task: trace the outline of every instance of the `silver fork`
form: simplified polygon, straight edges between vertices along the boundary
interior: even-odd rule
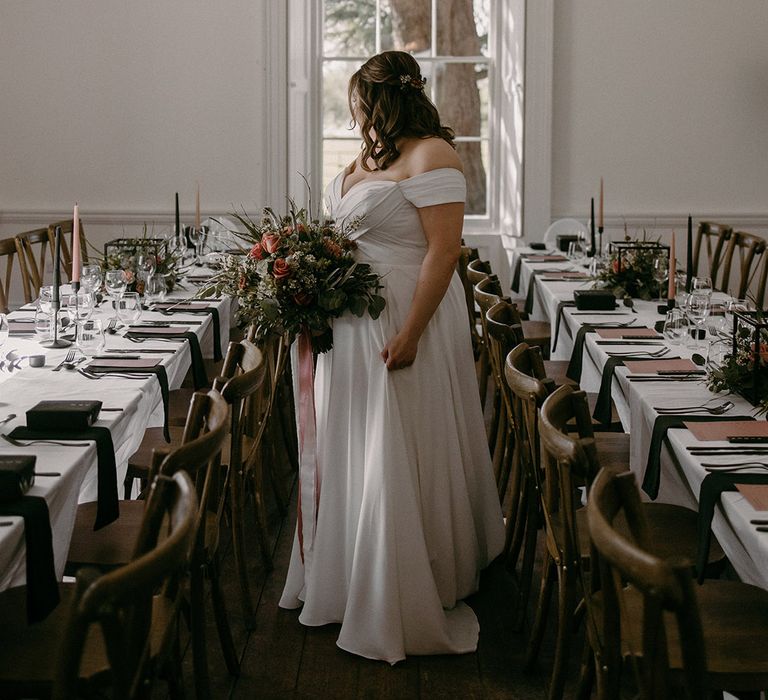
[[[611,351],[606,353],[607,355],[615,357],[637,356],[662,357],[670,352],[669,348],[664,347],[654,351]]]
[[[67,447],[85,447],[90,445],[90,443],[84,442],[80,442],[76,443],[72,442],[62,442],[54,440],[42,439],[24,441],[20,441],[5,434],[0,433],[0,438],[6,441],[13,446],[22,447],[30,446],[36,444],[44,444],[57,445]]]
[[[768,469],[768,462],[756,461],[750,462],[740,462],[736,463],[732,462],[728,463],[702,463],[702,466],[709,471],[721,471],[725,472],[756,468],[759,469]]]
[[[716,406],[709,407],[705,406],[676,408],[666,407],[653,407],[659,414],[681,413],[679,412],[692,413],[707,413],[713,415],[720,415],[725,413],[734,407],[734,404],[730,401],[725,401],[723,404]]]
[[[76,349],[72,348],[67,353],[63,361],[58,364],[53,370],[55,372],[60,371],[64,366],[69,364],[75,359],[76,355]]]
[[[88,371],[87,369],[79,368],[76,372],[89,379],[96,380],[100,380],[106,377],[113,377],[129,379],[146,379],[153,375],[150,373],[130,373],[108,372],[97,373]]]

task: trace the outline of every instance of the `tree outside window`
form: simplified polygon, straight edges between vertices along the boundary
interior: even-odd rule
[[[463,162],[467,184],[466,215],[484,217],[488,215],[489,129],[489,69],[488,30],[491,0],[324,0],[322,73],[323,81],[322,103],[323,181],[328,183],[335,174],[355,158],[360,148],[360,139],[351,129],[347,101],[347,83],[353,72],[370,56],[381,51],[393,49],[412,52],[427,79],[427,89],[440,114],[442,122],[456,133],[457,150]]]

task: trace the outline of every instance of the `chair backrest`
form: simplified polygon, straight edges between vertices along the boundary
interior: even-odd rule
[[[32,299],[26,297],[26,291],[29,286],[25,279],[26,273],[26,268],[24,267],[18,242],[14,237],[8,239],[0,240],[0,258],[6,258],[5,274],[0,277],[0,313],[8,313],[10,309],[10,298],[13,279],[13,273],[14,259],[17,254],[19,255],[19,266],[22,284],[22,290],[25,294],[25,302],[30,303]]]
[[[756,271],[756,265],[764,254],[766,242],[762,237],[744,232],[734,232],[730,238],[723,261],[722,277],[719,289],[741,299],[746,297]],[[735,264],[739,275],[735,283],[731,282],[732,268]]]
[[[768,285],[768,251],[762,255],[762,260],[761,264],[754,296],[756,309],[766,311],[766,288]]]
[[[704,643],[692,576],[692,562],[686,559],[660,559],[649,552],[648,529],[638,488],[632,471],[617,473],[603,468],[594,481],[588,499],[587,518],[593,550],[593,568],[597,560],[602,596],[602,619],[603,663],[617,669],[621,662],[622,638],[635,640],[640,648],[628,649],[630,653],[643,655],[637,674],[640,697],[645,699],[679,697],[681,688],[671,689],[665,618],[674,620],[682,656],[683,673],[688,696],[692,698],[706,698],[704,683],[707,673]],[[633,615],[631,621],[641,629],[628,629],[627,598],[642,596],[642,614]],[[622,528],[616,527],[621,515]],[[619,682],[613,673],[616,690]]]
[[[479,342],[479,335],[477,331],[476,320],[476,311],[473,293],[473,285],[470,281],[467,274],[470,262],[478,259],[478,254],[476,249],[462,245],[459,259],[457,265],[457,271],[463,287],[468,316],[469,326],[474,349],[476,356]]]
[[[492,274],[490,263],[486,261],[481,260],[478,258],[469,261],[467,265],[467,276],[468,280],[473,286],[479,283],[484,278]]]
[[[22,252],[19,256],[20,262],[25,268],[23,279],[26,286],[24,293],[26,301],[34,300],[38,295],[40,287],[44,285],[46,277],[46,259],[50,250],[50,259],[53,260],[53,242],[46,227],[29,231],[16,235],[16,239]]]
[[[507,411],[509,421],[514,421],[512,402],[508,386],[504,378],[504,368],[506,359],[511,350],[524,341],[520,316],[516,305],[508,301],[501,299],[486,312],[485,319],[488,337],[489,352],[491,356],[491,360],[501,392],[504,405]]]
[[[79,676],[81,658],[92,626],[100,625],[111,674],[112,697],[120,700],[144,696],[155,669],[151,646],[158,640],[153,633],[153,599],[158,595],[173,601],[177,596],[178,577],[189,565],[189,555],[195,531],[197,500],[194,487],[186,473],[179,472],[171,476],[159,476],[153,484],[137,540],[135,556],[129,564],[105,574],[91,568],[78,571],[76,591],[72,599],[59,648],[53,692],[53,700],[62,700],[80,697]],[[169,627],[176,628],[175,614],[167,623]]]
[[[701,221],[698,226],[694,247],[692,260],[693,268],[693,276],[708,275],[716,286],[726,245],[732,234],[732,227],[714,222]],[[707,254],[706,267],[702,267],[702,252]]]
[[[56,227],[60,227],[62,236],[61,241],[61,256],[62,268],[65,272],[68,280],[71,280],[72,264],[72,258],[70,244],[73,232],[74,225],[74,221],[72,218],[54,223],[48,226],[48,230],[51,240],[54,240]],[[83,227],[82,218],[79,221],[79,232],[81,256],[81,264],[88,264],[89,260],[87,246],[87,241]]]

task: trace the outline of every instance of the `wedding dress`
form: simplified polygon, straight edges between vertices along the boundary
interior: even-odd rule
[[[401,181],[365,180],[357,183],[342,197],[343,172],[336,177],[326,192],[327,207],[337,223],[361,218],[351,237],[357,241],[356,258],[369,263],[381,275],[386,306],[378,320],[348,314],[334,321],[334,348],[318,357],[315,381],[317,460],[321,483],[314,542],[302,552],[296,537],[280,607],[303,608],[299,620],[307,626],[342,623],[338,646],[354,654],[395,663],[409,654],[465,653],[476,650],[479,626],[472,609],[460,600],[477,590],[480,570],[501,552],[504,540],[503,521],[493,478],[473,362],[464,294],[457,273],[421,337],[413,366],[389,372],[380,355],[385,343],[400,329],[408,313],[427,246],[416,207],[465,201],[464,175],[454,168],[440,168]]]

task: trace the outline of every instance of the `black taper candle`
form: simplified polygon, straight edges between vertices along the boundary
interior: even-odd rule
[[[61,227],[56,225],[55,232],[54,261],[53,272],[53,278],[52,301],[56,304],[55,308],[58,309],[60,301],[59,290],[60,285],[61,247]]]
[[[692,218],[689,214],[687,224],[687,248],[686,271],[686,292],[690,294],[693,274],[693,249]]]
[[[175,198],[175,229],[174,233],[177,237],[181,231],[180,226],[180,222],[179,199],[179,195],[176,191]]]
[[[596,253],[595,226],[595,217],[594,196],[591,199],[591,214],[590,218],[591,240],[591,254],[594,256]]]

